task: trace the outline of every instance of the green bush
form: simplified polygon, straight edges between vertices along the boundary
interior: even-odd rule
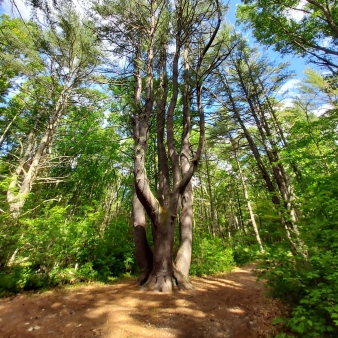
[[[193,249],[192,262],[190,270],[190,274],[199,276],[224,272],[231,270],[234,266],[233,253],[230,248],[225,248],[220,238],[197,238],[193,243]]]
[[[8,294],[15,293],[19,292],[25,284],[27,279],[28,279],[28,274],[23,271],[25,270],[18,268],[12,268],[11,270],[7,270],[7,269],[1,272],[0,273],[0,296],[7,296]]]
[[[116,277],[135,271],[134,249],[130,225],[124,216],[115,217],[107,227],[101,228],[102,215],[98,212],[86,209],[87,216],[80,219],[67,217],[67,207],[56,206],[52,207],[46,206],[40,216],[20,219],[14,231],[10,232],[10,227],[5,228],[6,223],[2,223],[4,238],[0,243],[4,243],[5,252],[0,253],[0,291],[2,295],[19,292],[23,290],[34,290],[56,285],[88,281],[106,281],[112,277]],[[8,265],[9,259],[13,256],[13,263]]]
[[[245,246],[237,244],[233,248],[233,254],[235,263],[240,265],[251,262],[255,261],[259,256],[259,249],[258,245],[252,245],[248,247],[243,247]]]
[[[293,332],[298,334],[302,337],[316,338],[323,337],[338,337],[338,256],[330,251],[323,253],[313,253],[308,262],[303,262],[285,254],[280,253],[278,260],[272,259],[261,266],[265,269],[264,275],[268,280],[268,285],[274,296],[286,300],[292,307],[291,314],[291,318],[283,318],[281,321],[289,327]]]
[[[337,207],[338,199],[338,187],[337,183],[338,173],[316,177],[311,181],[307,181],[307,191],[300,197],[298,202],[303,204],[302,215],[298,224],[304,242],[308,250],[308,260],[304,260],[301,256],[293,256],[282,242],[275,246],[266,255],[267,261],[261,266],[265,271],[264,275],[267,279],[267,283],[273,295],[286,301],[290,304],[291,312],[290,318],[284,318],[280,320],[300,337],[319,338],[329,338],[338,337],[338,211]]]
[[[255,236],[246,235],[244,236],[241,234],[237,234],[231,238],[227,238],[227,242],[233,251],[233,255],[235,263],[239,265],[242,265],[246,263],[252,262],[256,260],[261,257],[260,256],[259,246],[255,237]]]

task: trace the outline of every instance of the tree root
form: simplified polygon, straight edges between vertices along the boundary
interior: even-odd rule
[[[157,292],[172,292],[173,290],[173,281],[171,276],[162,274],[160,275],[152,273],[148,278],[148,280],[142,285],[140,289],[143,290],[149,290]]]
[[[149,277],[151,274],[151,270],[143,270],[145,271],[141,271],[138,278],[137,283],[142,286],[143,285],[146,283],[149,278]]]
[[[152,290],[155,284],[156,278],[156,276],[155,275],[151,273],[146,281],[146,282],[141,285],[140,290]]]
[[[173,284],[172,277],[170,276],[159,276],[154,286],[153,291],[160,292],[172,292],[173,290]]]
[[[173,274],[161,274],[151,273],[148,278],[141,286],[140,290],[151,290],[157,292],[172,292],[175,284],[180,291],[192,290],[194,289],[189,279],[183,275],[180,271],[175,268]]]
[[[189,277],[184,276],[174,265],[174,275],[173,275],[175,282],[177,286],[180,291],[191,290],[195,289],[193,287],[193,286],[190,281]]]

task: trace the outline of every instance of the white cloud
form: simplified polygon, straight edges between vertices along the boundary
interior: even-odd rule
[[[332,37],[328,37],[324,38],[324,39],[322,43],[322,46],[325,47],[326,47],[330,46],[333,42],[333,41]]]
[[[292,79],[288,81],[278,90],[278,94],[282,94],[286,92],[287,91],[292,92],[296,92],[297,88],[297,87],[301,82],[301,80],[299,79]]]
[[[292,98],[287,98],[283,100],[282,101],[283,106],[284,110],[286,108],[290,108],[294,107],[294,99]]]
[[[307,2],[306,0],[301,0],[296,9],[291,9],[285,10],[285,14],[287,18],[291,20],[295,20],[297,22],[301,21],[304,18],[305,14],[302,10]]]
[[[333,105],[329,104],[323,104],[323,105],[314,110],[313,111],[314,114],[318,117],[324,114],[330,109],[336,108]]]

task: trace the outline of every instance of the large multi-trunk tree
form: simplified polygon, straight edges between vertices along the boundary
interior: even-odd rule
[[[190,289],[189,272],[191,257],[192,227],[192,191],[191,180],[202,153],[205,133],[202,91],[203,82],[209,74],[226,55],[219,53],[221,41],[216,37],[221,25],[223,5],[217,1],[198,1],[182,0],[174,2],[161,0],[145,1],[140,0],[131,2],[119,1],[105,1],[101,4],[96,4],[95,8],[102,17],[109,20],[109,27],[102,28],[102,32],[113,44],[114,50],[120,61],[126,64],[123,75],[124,80],[129,74],[134,90],[133,98],[130,104],[131,118],[133,125],[134,151],[134,188],[133,211],[134,237],[137,257],[141,270],[140,283],[156,291],[172,291],[174,280],[180,289]],[[151,133],[155,134],[157,153],[157,186],[153,190],[146,172],[147,164],[150,160],[147,151]],[[195,151],[190,148],[190,133],[192,129],[191,111],[196,112],[198,123],[194,130],[198,133],[198,143]],[[174,235],[180,206],[180,238],[177,256],[174,262]],[[154,247],[151,252],[146,235],[144,209],[151,223]]]

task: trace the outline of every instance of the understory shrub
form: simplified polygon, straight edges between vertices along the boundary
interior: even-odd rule
[[[303,202],[303,213],[298,224],[308,252],[308,260],[304,260],[300,255],[295,257],[289,252],[285,246],[276,246],[266,254],[267,261],[262,265],[265,271],[264,275],[267,279],[267,283],[273,295],[286,301],[290,304],[291,312],[291,318],[283,318],[279,320],[288,327],[298,336],[303,338],[338,338],[338,211],[337,207],[338,199],[338,184],[337,186],[338,172],[331,175],[318,176],[315,180],[308,182],[306,193],[299,199],[299,203]]]
[[[192,262],[190,270],[190,274],[199,276],[224,272],[231,270],[235,266],[232,249],[223,246],[222,239],[218,238],[196,238],[193,242],[192,258]]]
[[[280,252],[277,257],[271,257],[268,261],[261,265],[264,269],[264,275],[267,279],[267,283],[270,288],[272,295],[288,302],[291,306],[291,317],[278,319],[278,321],[284,324],[301,337],[317,338],[328,337],[338,337],[338,255],[329,250],[325,252],[312,253],[307,263],[284,253]]]
[[[239,265],[255,261],[260,255],[259,246],[255,237],[248,235],[245,236],[241,235],[235,235],[234,237],[226,239],[233,250],[233,255],[235,263]]]
[[[130,225],[125,217],[121,216],[115,218],[106,227],[102,227],[101,217],[99,213],[94,212],[79,220],[67,218],[67,207],[56,206],[51,208],[46,208],[45,213],[38,217],[20,219],[16,227],[16,232],[11,236],[6,236],[7,244],[0,255],[1,261],[8,264],[0,264],[0,294],[16,293],[22,290],[33,290],[63,284],[90,281],[106,281],[111,278],[135,271],[134,249]]]

